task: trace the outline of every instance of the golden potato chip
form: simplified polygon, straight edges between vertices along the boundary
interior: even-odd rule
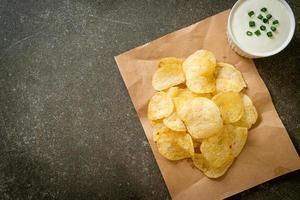
[[[229,168],[232,164],[234,159],[228,159],[225,164],[220,167],[216,168],[212,167],[209,168],[205,171],[204,172],[205,175],[210,178],[218,178],[225,174]]]
[[[186,128],[182,120],[177,116],[176,112],[173,113],[173,114],[163,120],[164,125],[170,129],[174,131],[184,131],[185,133],[186,129]]]
[[[209,137],[219,132],[223,125],[223,123],[220,112],[218,108],[215,103],[210,100],[206,98],[201,97],[197,97],[190,100],[180,100],[176,101],[177,99],[175,98],[177,113],[180,118],[184,121],[187,128],[192,137],[196,139],[200,139]]]
[[[163,119],[158,119],[160,120],[150,120],[150,124],[152,125],[153,128],[155,126],[163,123],[162,120]]]
[[[185,77],[180,61],[176,62],[172,60],[173,61],[169,62],[163,61],[164,62],[160,63],[160,67],[157,69],[152,78],[152,84],[154,89],[159,91],[164,90],[171,87],[182,83],[185,82]],[[175,59],[177,58],[172,58]]]
[[[226,125],[225,128],[225,130],[228,134],[230,138],[230,146],[233,156],[236,157],[239,155],[243,148],[247,140],[248,133],[248,129],[244,127],[239,127],[231,125]]]
[[[198,50],[191,55],[182,63],[183,69],[187,77],[187,79],[197,76],[209,76],[213,75],[215,70],[216,64],[216,59],[213,53],[209,51],[205,50]]]
[[[183,89],[179,88],[176,94],[177,95],[173,95],[173,98],[181,98],[182,100],[186,99],[187,100],[198,97],[203,97],[211,99],[212,97],[213,96],[209,93],[198,94],[193,92],[187,88]]]
[[[246,84],[244,80],[240,71],[239,71],[233,66],[229,64],[219,62],[221,63],[217,63],[216,72],[216,91],[219,92],[231,92],[229,91],[235,92],[239,92],[244,88],[246,87]]]
[[[248,96],[244,94],[242,100],[243,98],[244,112],[244,113],[239,121],[235,122],[234,125],[239,126],[250,128],[251,128],[252,125],[255,124],[256,120],[257,120],[258,116],[256,109],[251,100]]]
[[[161,122],[162,123],[158,123],[153,126],[153,141],[156,142],[159,136],[159,132],[167,131],[167,127]]]
[[[225,123],[233,123],[237,121],[241,118],[244,113],[244,108],[243,104],[242,99],[239,93],[233,92],[222,92],[213,97],[212,99],[218,106],[221,112],[222,117]]]
[[[198,76],[193,78],[187,79],[186,84],[189,89],[193,92],[198,93],[211,93],[215,91],[215,81],[214,77]]]
[[[166,158],[170,160],[180,160],[186,158],[192,157],[194,153],[193,143],[190,135],[184,132],[174,132],[169,129],[166,131],[159,131],[159,135],[156,142],[158,149],[159,153]]]
[[[177,65],[182,66],[183,60],[175,57],[168,57],[160,59],[159,64],[159,68],[171,65]]]
[[[233,161],[233,159],[229,159],[220,167],[214,167],[210,166],[208,162],[203,155],[204,154],[195,153],[193,157],[193,162],[196,167],[204,173],[207,177],[212,178],[217,178],[225,174],[225,173],[231,165]]]
[[[230,138],[231,139],[226,131],[220,131],[220,133],[218,134],[203,140],[200,147],[202,153],[209,165],[209,167],[218,168],[223,166],[227,164],[229,160],[233,160],[234,156],[233,158],[232,152],[230,146],[231,142]]]
[[[167,117],[173,112],[174,106],[172,99],[168,96],[166,92],[157,92],[151,99],[148,106],[148,118],[151,120],[156,120],[161,119],[165,117]]]
[[[180,89],[177,87],[172,87],[167,90],[167,95],[172,98],[176,97],[177,95],[178,97],[179,91]]]
[[[208,167],[204,157],[203,154],[197,153],[196,152],[192,158],[194,164],[197,168],[203,172],[208,170]]]

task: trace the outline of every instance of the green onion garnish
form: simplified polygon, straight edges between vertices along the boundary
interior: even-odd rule
[[[260,30],[264,31],[265,29],[266,31],[266,26],[262,25],[260,26]]]
[[[248,12],[249,17],[253,16],[255,14],[254,11],[249,11],[251,12]]]
[[[263,19],[263,15],[259,14],[257,18],[259,19]]]
[[[274,36],[273,35],[272,32],[267,32],[267,36],[270,37]]]
[[[255,22],[253,21],[249,21],[249,25],[250,27],[254,27],[255,26]]]
[[[268,9],[264,7],[262,8],[261,9],[262,12],[266,12],[267,10]]]
[[[274,20],[273,23],[273,25],[278,24],[279,24],[279,21],[278,20]]]
[[[274,33],[276,31],[276,27],[275,26],[271,26],[270,30],[271,29]]]
[[[250,31],[248,31],[245,33],[249,36],[252,36],[254,34]]]
[[[267,19],[271,19],[272,17],[272,15],[271,14],[267,14],[266,17]]]
[[[256,36],[260,36],[261,34],[262,33],[258,30],[254,32]]]
[[[269,23],[269,20],[266,18],[264,18],[263,21],[265,23]]]

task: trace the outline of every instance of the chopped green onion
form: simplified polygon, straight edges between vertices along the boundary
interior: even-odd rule
[[[262,8],[261,9],[262,12],[266,12],[267,10],[268,9],[264,7]]]
[[[252,36],[254,34],[250,31],[248,31],[245,33],[249,36]]]
[[[267,32],[267,36],[270,37],[274,36],[273,35],[272,32]]]
[[[255,22],[253,21],[249,21],[249,25],[250,27],[254,27],[255,26]]]
[[[256,36],[260,36],[261,34],[262,33],[258,30],[254,32]]]
[[[271,26],[270,30],[271,29],[274,33],[276,31],[276,27],[275,26]]]
[[[273,23],[273,25],[278,24],[279,24],[279,21],[278,20],[274,20]]]
[[[271,19],[272,17],[272,15],[271,14],[267,14],[266,17],[267,19]]]
[[[263,19],[263,15],[259,14],[257,18],[259,19]]]
[[[248,12],[249,17],[250,17],[255,14],[254,11],[249,11],[251,12]]]
[[[262,25],[260,26],[260,30],[264,31],[265,29],[266,31],[266,26]]]
[[[265,23],[269,23],[269,20],[266,18],[264,18],[263,21]]]

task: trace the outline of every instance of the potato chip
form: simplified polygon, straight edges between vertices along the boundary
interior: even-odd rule
[[[162,123],[158,123],[153,126],[153,141],[156,142],[159,136],[159,132],[167,131],[167,127],[161,122]]]
[[[247,140],[248,133],[248,129],[244,127],[239,127],[231,125],[226,125],[225,128],[225,130],[228,134],[230,138],[230,146],[233,156],[236,157],[239,155],[243,148]]]
[[[208,170],[208,167],[204,157],[203,154],[197,153],[196,152],[192,158],[194,164],[197,168],[203,172]]]
[[[190,100],[180,100],[179,98],[179,102],[180,103],[176,102],[176,106],[178,116],[184,121],[189,132],[193,138],[198,139],[206,138],[211,136],[219,132],[223,125],[223,122],[218,108],[215,103],[210,100],[206,98],[201,97],[197,97]]]
[[[172,87],[167,90],[167,95],[172,98],[176,97],[177,95],[178,97],[179,91],[180,89],[177,87]]]
[[[167,130],[159,132],[159,136],[157,138],[156,145],[157,143],[158,150],[160,154],[169,160],[180,160],[186,158],[192,157],[194,153],[193,143],[191,137],[191,136],[184,132],[176,132],[172,131],[168,128]]]
[[[187,100],[198,97],[203,97],[211,99],[212,97],[213,96],[209,93],[198,94],[193,92],[187,88],[183,89],[179,88],[176,94],[177,95],[173,95],[173,98],[177,98],[177,97],[182,99],[182,100],[186,99]]]
[[[159,68],[164,67],[171,65],[177,65],[182,66],[183,60],[175,57],[168,57],[160,59],[159,64],[158,68],[159,66]]]
[[[172,58],[171,61],[164,60],[160,63],[160,67],[157,69],[152,78],[152,84],[154,89],[160,91],[182,83],[185,82],[185,77],[181,64],[182,61],[180,59]]]
[[[183,69],[187,77],[187,79],[197,76],[212,76],[214,73],[216,65],[216,59],[213,53],[209,51],[205,50],[198,50],[191,55],[182,63]]]
[[[222,116],[223,119],[225,123],[233,123],[237,121],[241,118],[244,113],[244,108],[243,104],[242,99],[239,93],[233,92],[223,92],[225,93],[220,93],[213,97],[212,99],[218,106],[221,112]]]
[[[174,131],[184,131],[185,133],[186,129],[186,128],[182,120],[177,116],[176,112],[173,113],[173,114],[163,120],[164,125],[170,129]]]
[[[168,96],[166,92],[157,92],[151,99],[148,106],[148,118],[151,120],[156,120],[161,119],[165,117],[167,117],[173,112],[174,106],[172,99]]]
[[[215,80],[213,76],[208,77],[204,76],[198,76],[193,78],[187,79],[186,84],[189,89],[193,92],[198,93],[211,93],[215,91]]]
[[[216,72],[216,91],[219,92],[231,92],[229,91],[235,92],[239,92],[244,88],[246,87],[246,84],[242,76],[241,72],[237,70],[234,66],[226,63],[220,63],[217,63]]]
[[[150,124],[152,125],[153,128],[155,126],[163,123],[162,120],[163,119],[158,119],[160,120],[150,120]]]
[[[200,148],[203,155],[207,161],[210,167],[217,168],[221,167],[227,164],[229,160],[233,160],[234,156],[233,158],[232,152],[230,147],[231,141],[229,135],[226,131],[220,131],[220,133],[218,134],[203,140]]]
[[[196,167],[204,173],[207,177],[212,178],[217,178],[225,174],[228,169],[231,165],[233,161],[233,159],[229,159],[220,167],[214,167],[210,166],[208,162],[203,155],[204,154],[195,153],[193,157],[193,162]]]
[[[204,172],[205,175],[210,178],[218,178],[225,174],[232,164],[233,163],[233,159],[228,159],[225,164],[220,167],[216,168],[212,167],[209,168],[205,171]]]
[[[256,109],[251,100],[248,96],[244,94],[242,100],[243,98],[244,112],[244,113],[239,121],[235,122],[234,125],[239,126],[250,128],[251,128],[252,125],[255,124],[256,120],[257,120],[258,116]]]

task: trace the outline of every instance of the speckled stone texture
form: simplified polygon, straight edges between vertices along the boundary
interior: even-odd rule
[[[8,200],[39,199],[66,199],[71,200],[84,199],[170,199],[169,195],[114,60],[113,56],[186,26],[231,7],[235,1],[183,0],[161,1],[65,0],[0,0],[0,167],[0,199]],[[300,0],[289,0],[296,16],[297,28],[294,39],[287,49],[276,56],[255,61],[260,74],[268,86],[279,114],[289,133],[298,151],[300,150],[300,39]],[[294,172],[251,189],[235,196],[230,199],[300,199],[300,172]]]

